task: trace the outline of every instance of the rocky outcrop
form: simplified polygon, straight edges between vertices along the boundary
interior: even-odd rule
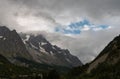
[[[4,26],[0,26],[0,54],[7,58],[9,61],[15,64],[27,66],[30,66],[28,65],[27,65],[26,61],[29,61],[38,63],[42,64],[53,65],[63,66],[72,67],[82,65],[81,61],[75,56],[74,56],[71,54],[70,53],[67,49],[62,49],[54,45],[53,45],[48,41],[47,40],[44,36],[40,35],[41,34],[34,36],[36,35],[26,34],[28,35],[24,34],[20,34],[20,37],[19,34],[14,30],[12,30],[12,31],[8,29],[8,28]],[[25,61],[23,61],[24,59]]]
[[[5,26],[1,26],[0,29],[0,54],[2,55],[12,62],[18,61],[15,59],[18,57],[22,57],[27,59],[31,59],[31,57],[25,46],[20,37],[15,30],[11,31],[6,27]]]
[[[101,53],[97,56],[95,60],[93,60],[90,64],[87,72],[89,73],[90,71],[94,69],[101,63],[106,63],[114,65],[115,64],[119,62],[120,60],[120,35],[116,37],[113,39],[114,40],[110,42]]]
[[[22,34],[21,36],[26,46],[26,47],[33,58],[34,60],[40,63],[45,63],[51,65],[58,65],[72,67],[77,66],[81,66],[82,64],[80,60],[75,56],[74,56],[71,54],[70,53],[67,49],[60,49],[62,48],[55,46],[57,45],[53,45],[48,41],[46,39],[43,35],[39,34],[35,36],[36,35],[28,34]]]

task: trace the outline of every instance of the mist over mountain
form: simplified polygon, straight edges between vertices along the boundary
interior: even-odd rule
[[[94,60],[89,63],[86,64],[81,67],[78,67],[74,68],[69,72],[66,77],[68,77],[65,79],[74,79],[72,78],[81,79],[118,79],[120,78],[120,74],[118,73],[120,73],[119,68],[120,70],[120,35],[116,37],[115,37],[100,53]],[[68,75],[71,75],[70,78]]]
[[[46,63],[52,65],[52,64],[65,66],[71,66],[71,67],[82,65],[81,61],[75,56],[71,55],[69,51],[70,50],[65,49],[61,49],[61,48],[55,45],[53,45],[48,41],[46,39],[43,35],[39,34],[37,35],[31,34],[27,34],[21,33],[20,35],[23,41],[26,46],[27,49],[33,58],[33,60],[34,60],[40,63]]]
[[[120,0],[0,0],[0,79],[39,79],[120,79],[120,70],[120,56],[120,49],[119,51],[120,45],[120,21]]]
[[[31,59],[30,60],[32,59],[30,55],[22,41],[20,36],[19,36],[15,30],[11,31],[6,27],[5,26],[1,26],[0,29],[0,54],[4,56],[12,62],[15,62],[14,58],[15,59],[18,57],[23,57],[27,59]]]
[[[114,40],[110,42],[104,49],[95,59],[95,60],[92,61],[94,62],[91,62],[90,67],[89,65],[88,72],[89,72],[95,68],[101,63],[107,63],[111,65],[116,65],[114,64],[119,63],[120,59],[120,35],[116,37],[113,39]]]
[[[68,49],[63,49],[55,45],[52,45],[42,34],[24,33],[19,33],[19,34],[14,30],[10,30],[6,27],[1,25],[0,30],[0,68],[2,68],[0,73],[0,77],[3,78],[34,78],[36,77],[45,79],[47,78],[72,79],[74,78],[79,79],[102,79],[100,78],[119,79],[120,77],[119,73],[120,65],[120,35],[114,38],[100,53],[93,61],[84,65],[82,63],[77,57],[71,54],[70,53]],[[24,69],[24,72],[21,71],[21,69]],[[33,73],[37,75],[35,77],[33,74]],[[58,73],[58,72],[62,73],[61,75],[59,74]],[[13,74],[9,74],[12,72],[13,72]],[[66,71],[67,73],[63,75]],[[3,75],[2,72],[5,72]],[[50,75],[45,75],[48,74]]]
[[[119,11],[120,13],[120,4],[119,6],[120,1],[118,0],[91,0],[61,0],[63,1],[55,0],[50,1],[48,0],[5,0],[1,0],[0,3],[0,25],[3,25],[8,27],[11,29],[16,29],[17,32],[24,32],[34,31],[47,32],[46,36],[48,36],[47,39],[48,40],[53,44],[65,49],[69,49],[69,50],[72,54],[77,56],[83,63],[87,63],[94,59],[99,53],[109,42],[111,40],[117,35],[119,34],[120,28],[120,24],[119,20],[120,16]]]
[[[26,65],[24,66],[28,66],[30,65],[25,62],[24,62],[20,60],[25,59],[27,60],[36,62],[41,64],[54,65],[70,67],[74,67],[77,66],[82,65],[81,61],[75,56],[71,55],[69,51],[66,49],[62,49],[58,47],[53,45],[48,41],[43,37],[45,36],[39,35],[36,36],[34,35],[19,34],[21,35],[21,38],[15,30],[11,31],[6,27],[5,26],[1,26],[0,29],[0,54],[4,56],[10,61],[11,61],[11,63],[23,65],[22,64]]]

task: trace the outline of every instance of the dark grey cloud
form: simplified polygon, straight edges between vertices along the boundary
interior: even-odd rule
[[[120,4],[119,6],[120,1],[118,0],[113,0],[115,1],[111,0],[50,0],[52,1],[46,0],[11,0],[11,4],[13,3],[14,5],[18,5],[21,7],[19,8],[27,7],[28,9],[33,11],[34,10],[36,11],[37,9],[37,12],[41,11],[45,13],[48,13],[52,17],[56,19],[56,17],[60,16],[61,14],[65,15],[63,14],[68,13],[69,16],[68,17],[72,16],[74,18],[83,16],[81,17],[89,17],[91,19],[98,20],[106,18],[108,16],[114,16],[119,15],[120,9]]]
[[[93,22],[101,23],[101,22],[105,23],[104,20],[105,19],[110,19],[110,18],[115,16],[119,16],[120,8],[120,4],[119,6],[120,1],[118,0],[113,0],[115,1],[111,0],[50,0],[52,1],[48,0],[3,0],[5,1],[1,1],[1,6],[6,9],[8,9],[9,10],[5,13],[7,13],[14,11],[17,12],[15,13],[30,15],[28,14],[35,13],[37,15],[42,16],[47,18],[58,22],[58,23],[62,21],[63,21],[62,23],[66,22],[67,19],[68,23],[70,21],[76,20],[76,16],[77,18],[80,17],[85,17],[89,19]],[[38,17],[38,16],[33,15],[33,16]],[[4,12],[5,14],[4,10],[2,10]],[[9,13],[8,15],[10,15]],[[11,10],[12,8],[12,11]],[[73,18],[70,18],[71,17]]]
[[[34,31],[37,29],[41,31],[53,44],[56,44],[60,46],[60,47],[67,48],[75,55],[76,55],[84,62],[88,62],[92,59],[97,56],[100,51],[106,46],[109,41],[113,39],[113,37],[114,37],[119,34],[120,28],[120,21],[119,23],[120,17],[120,0],[0,0],[0,25],[5,25],[12,29],[17,29],[17,31],[25,31],[23,32],[30,31]],[[78,21],[83,19],[84,18],[89,19],[91,23],[102,24],[106,24],[111,26],[112,28],[108,30],[103,30],[95,32],[96,31],[85,31],[83,32],[79,35],[67,36],[62,34],[54,33],[54,27],[60,25],[64,25],[69,24],[69,23]]]

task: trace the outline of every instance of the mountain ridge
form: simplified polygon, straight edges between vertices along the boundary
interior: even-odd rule
[[[38,55],[33,57],[35,57],[35,61],[36,59],[38,62],[42,62],[51,64],[55,64],[62,65],[62,66],[66,64],[66,66],[71,66],[71,67],[82,65],[81,61],[79,61],[79,59],[77,57],[70,54],[69,50],[65,49],[61,49],[61,48],[55,45],[53,45],[48,41],[46,39],[43,35],[39,34],[38,35],[28,34],[24,34],[20,35],[22,39],[23,40],[25,45],[26,45],[26,47],[33,56],[33,54],[33,52],[36,53]],[[31,51],[32,51],[33,51],[32,53]],[[38,60],[42,60],[40,61]],[[38,57],[40,58],[37,58]],[[47,58],[49,59],[46,59]],[[49,61],[50,60],[52,61]]]
[[[15,64],[26,66],[30,66],[25,63],[27,62],[21,62],[21,58],[26,59],[29,61],[31,61],[42,64],[55,65],[61,66],[72,67],[80,65],[82,65],[81,61],[75,56],[71,55],[69,51],[64,49],[62,49],[56,46],[54,46],[41,35],[36,36],[32,35],[26,35],[28,36],[21,35],[16,32],[16,30],[11,30],[13,31],[9,30],[6,26],[1,26],[0,29],[0,54],[4,56],[11,62]]]
[[[112,41],[104,48],[103,51],[90,63],[90,67],[89,67],[88,72],[90,72],[93,68],[97,67],[98,64],[100,63],[103,63],[103,62],[108,62],[112,64],[114,64],[118,62],[118,60],[120,60],[120,49],[119,48],[120,48],[120,35],[114,38]],[[94,67],[93,67],[93,64],[94,64]],[[89,68],[92,67],[92,68]],[[117,57],[115,58],[115,57]],[[100,61],[100,60],[102,60]],[[117,59],[116,58],[117,58]],[[96,63],[95,63],[96,62]]]
[[[77,67],[76,67],[70,70],[65,77],[65,79],[120,79],[120,70],[119,72],[120,68],[120,35],[116,37],[104,48],[94,60],[89,63],[86,64],[80,67],[81,66]]]
[[[10,31],[7,27],[3,26],[1,26],[0,29],[0,38],[1,36],[0,41],[0,54],[1,54],[6,57],[6,58],[12,62],[15,62],[13,61],[14,57],[21,56],[22,57],[26,57],[26,59],[31,59],[31,57],[26,49],[24,43],[23,45],[22,41],[20,37],[15,30]]]

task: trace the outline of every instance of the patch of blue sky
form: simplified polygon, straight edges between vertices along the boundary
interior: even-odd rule
[[[100,25],[97,27],[104,29],[106,29],[110,27],[107,25]]]
[[[80,34],[81,33],[83,28],[85,28],[86,24],[90,29],[87,30],[93,30],[94,32],[94,29],[102,29],[103,30],[109,28],[109,26],[107,25],[98,25],[92,24],[87,20],[85,18],[85,20],[77,22],[71,23],[70,25],[63,27],[59,27],[59,26],[55,28],[55,32],[57,32],[65,34]]]
[[[90,22],[89,21],[85,19],[85,20],[77,22],[72,23],[69,25],[68,26],[68,27],[73,28],[83,28],[85,24],[86,25],[90,25]]]
[[[81,31],[79,30],[70,30],[64,29],[63,33],[66,34],[76,34],[74,35],[79,34],[80,34]]]
[[[80,34],[81,31],[78,29],[69,29],[56,27],[55,30],[55,32],[59,32],[65,34]]]

